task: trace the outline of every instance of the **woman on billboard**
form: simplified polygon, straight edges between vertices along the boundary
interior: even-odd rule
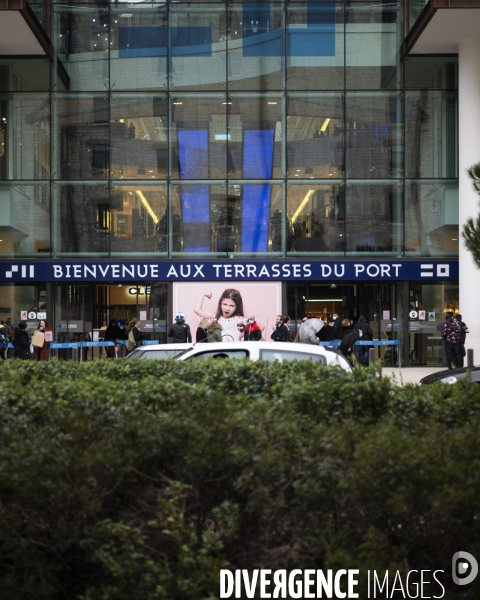
[[[240,339],[237,322],[244,320],[244,310],[242,297],[239,291],[228,287],[222,294],[219,300],[216,311],[204,307],[205,298],[211,300],[213,295],[212,292],[203,292],[199,295],[193,311],[199,316],[209,319],[216,319],[222,326],[222,338],[224,342],[229,341],[234,341]],[[262,332],[265,327],[259,323]]]

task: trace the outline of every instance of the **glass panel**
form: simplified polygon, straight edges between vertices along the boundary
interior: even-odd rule
[[[405,56],[405,88],[452,89],[458,89],[458,56]]]
[[[47,91],[50,87],[50,61],[45,58],[16,58],[4,57],[0,59],[0,90],[6,92]]]
[[[403,97],[397,93],[360,93],[350,92],[347,97],[346,104],[346,163],[347,177],[368,179],[377,178],[397,178],[403,176]]]
[[[0,319],[6,322],[11,329],[17,327],[20,317],[21,311],[38,311],[40,308],[45,309],[45,304],[46,294],[44,285],[34,286],[32,285],[0,285]],[[38,320],[27,320],[27,330],[30,335],[38,328]],[[9,350],[9,356],[13,356],[13,350]],[[49,315],[46,316],[50,319]]]
[[[282,136],[282,109],[284,101],[280,94],[255,94],[242,96],[234,94],[228,99],[228,172],[231,179],[241,178],[252,179],[281,178],[285,171],[283,167],[281,144]]]
[[[309,178],[326,178],[333,177],[337,178],[343,176],[344,166],[343,136],[344,126],[343,116],[344,110],[344,100],[337,94],[312,94],[304,95],[297,94],[290,96],[287,105],[287,173],[288,177]]]
[[[289,185],[287,191],[287,217],[288,221],[287,242],[287,252],[324,253],[339,255],[344,255],[345,225],[345,196],[344,189],[339,181],[331,184],[325,185],[314,184],[310,185]]]
[[[167,10],[166,3],[145,5],[136,5],[130,3],[126,5],[112,6],[110,18],[111,31],[110,36],[110,79],[116,90],[134,89],[132,90],[166,89],[167,81]]]
[[[425,91],[410,92],[406,93],[405,104],[406,119],[405,124],[406,173],[407,177],[420,178],[456,178],[458,174],[458,140],[457,136],[458,106],[458,99],[456,92]]]
[[[19,182],[8,184],[1,181],[0,186],[0,253],[15,256],[24,256],[50,252],[50,187],[49,183],[25,184]]]
[[[245,184],[241,185],[231,184],[228,189],[223,186],[193,185],[174,186],[172,196],[172,252],[219,253],[223,254],[238,253],[254,254],[282,251],[282,186],[263,183],[253,185]]]
[[[168,155],[168,130],[167,109],[168,103],[166,97],[143,94],[128,95],[124,94],[116,94],[111,104],[110,121],[111,168],[113,179],[163,179],[167,177]]]
[[[115,207],[110,205],[110,191],[105,184],[89,184],[85,182],[81,185],[66,185],[58,184],[58,219],[55,231],[57,238],[58,254],[108,254],[110,249],[110,239],[114,223],[112,214]],[[113,203],[117,197],[113,193]]]
[[[405,251],[407,256],[458,256],[459,225],[458,220],[458,182],[447,182],[443,181],[429,182],[418,182],[412,181],[407,183],[406,188],[405,219]]]
[[[190,359],[202,360],[207,359],[246,359],[250,356],[247,350],[228,350],[228,346],[223,350],[214,350],[205,352],[191,356]]]
[[[183,179],[222,179],[226,177],[227,167],[226,151],[227,137],[226,119],[227,109],[227,101],[224,96],[217,94],[206,96],[189,96],[176,94],[172,99],[172,169],[172,177]]]
[[[395,2],[386,3],[378,0],[366,2],[351,2],[346,10],[346,89],[396,89],[401,85],[402,77],[400,54],[403,41],[403,33],[402,16],[403,4]]]
[[[107,179],[110,172],[110,147],[109,130],[110,108],[109,96],[104,94],[94,95],[59,94],[54,105],[56,109],[57,131],[58,138],[54,150],[54,157],[56,166],[54,170],[54,177],[65,180]]]
[[[351,182],[347,185],[346,196],[346,245],[347,255],[361,255],[374,252],[378,255],[385,254],[401,255],[403,242],[403,187],[400,183],[396,184],[388,182],[372,181],[368,182]]]
[[[303,1],[289,5],[287,16],[287,83],[290,90],[327,90],[343,89],[344,79],[344,14],[343,5],[333,0],[329,2],[314,2],[303,0]]]
[[[410,30],[413,26],[420,15],[422,11],[428,2],[430,0],[408,0],[409,11],[408,18],[408,30]]]
[[[130,255],[167,251],[167,190],[165,185],[143,184],[130,185],[122,183],[113,187],[110,192],[111,227],[110,246],[112,255],[120,256],[125,254]]]
[[[71,91],[92,90],[104,90],[109,88],[109,70],[110,28],[108,7],[91,4],[68,6],[57,4],[52,13],[55,30],[59,37],[59,45],[60,57],[70,77]]]
[[[0,180],[13,179],[48,179],[50,175],[50,105],[49,94],[0,94]]]
[[[282,90],[285,86],[282,74],[282,65],[285,52],[284,45],[284,18],[283,3],[273,1],[256,3],[242,2],[230,3],[228,10],[228,90]]]
[[[226,90],[226,12],[224,3],[193,3],[175,4],[170,13],[170,36],[172,63],[172,85],[175,90]]]
[[[297,352],[279,349],[277,350],[260,350],[260,359],[272,362],[276,361],[280,362],[289,361],[303,361],[307,360],[326,365],[326,360],[325,356],[316,354],[311,354],[304,352]]]

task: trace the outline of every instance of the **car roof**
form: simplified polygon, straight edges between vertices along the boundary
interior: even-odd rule
[[[468,371],[480,371],[480,365],[475,367],[465,367],[454,369],[448,369],[436,372],[429,375],[421,379],[419,383],[423,385],[431,384],[451,376],[461,379],[467,376]]]
[[[240,341],[238,342],[232,342],[192,343],[152,344],[141,346],[142,350],[157,350],[161,349],[166,350],[197,348],[201,346],[211,350],[230,349],[230,350],[239,348],[244,349],[252,348],[273,349],[277,350],[281,347],[288,348],[288,350],[310,352],[326,355],[328,351],[321,346],[308,344],[294,343],[267,342],[263,341]]]

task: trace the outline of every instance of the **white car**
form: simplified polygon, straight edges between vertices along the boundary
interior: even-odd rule
[[[242,359],[276,361],[310,360],[325,365],[335,365],[348,372],[352,371],[350,364],[344,357],[322,347],[308,344],[272,342],[218,342],[216,343],[181,344],[159,344],[138,347],[128,355],[127,359],[144,359],[149,358],[154,359],[173,358],[177,360],[185,360],[194,359],[199,360],[212,359]]]

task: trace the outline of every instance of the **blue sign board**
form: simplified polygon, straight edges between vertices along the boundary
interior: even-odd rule
[[[401,260],[338,260],[332,261],[283,259],[275,261],[246,260],[232,261],[223,260],[201,261],[166,260],[129,261],[125,260],[87,261],[44,260],[32,261],[1,261],[0,266],[0,282],[9,283],[65,282],[70,283],[95,282],[137,282],[224,281],[282,281],[369,282],[420,281],[428,282],[437,281],[458,281],[458,261]]]

